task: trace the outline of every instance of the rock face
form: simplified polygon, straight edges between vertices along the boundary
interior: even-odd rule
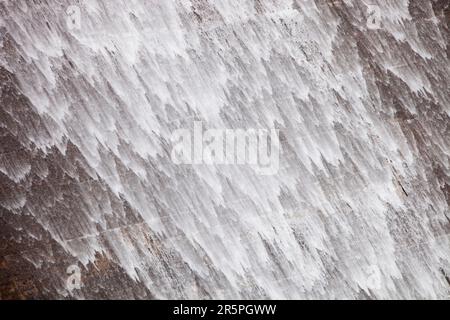
[[[372,0],[370,6],[355,0],[84,0],[0,1],[0,298],[103,299],[315,298],[328,299],[409,299],[416,298],[447,299],[450,294],[450,125],[449,2],[445,0]],[[252,166],[211,164],[178,165],[170,157],[174,144],[170,134],[181,128],[191,128],[195,121],[201,121],[205,128],[230,129],[277,128],[280,142],[279,169],[274,175],[260,175]]]

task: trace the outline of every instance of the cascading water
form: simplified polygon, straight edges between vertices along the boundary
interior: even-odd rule
[[[354,0],[48,0],[34,1],[0,0],[0,298],[202,298],[255,299],[334,298],[447,298],[450,294],[450,211],[450,133],[449,2],[444,0],[372,0],[370,4]],[[192,127],[196,121],[215,129],[278,129],[280,142],[279,167],[275,174],[261,175],[251,165],[175,164],[171,156],[173,131]],[[83,278],[80,289],[67,290],[68,266],[79,266]],[[373,6],[380,11],[380,26],[373,28],[367,14]]]

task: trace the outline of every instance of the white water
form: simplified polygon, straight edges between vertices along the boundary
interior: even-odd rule
[[[50,137],[36,136],[30,128],[27,138],[46,153],[54,146],[65,155],[68,139],[80,150],[89,179],[101,180],[113,192],[97,191],[75,170],[66,173],[80,183],[79,207],[70,216],[76,236],[48,217],[53,214],[64,216],[67,212],[22,201],[2,205],[15,213],[26,208],[65,250],[86,265],[100,252],[123,268],[128,275],[150,290],[158,298],[357,298],[362,291],[375,298],[442,298],[448,296],[448,284],[439,269],[449,270],[448,205],[439,181],[433,176],[431,165],[406,126],[395,114],[394,99],[387,99],[378,83],[391,87],[391,95],[419,121],[434,167],[439,165],[449,179],[449,141],[448,121],[449,107],[447,83],[429,81],[436,70],[449,79],[448,61],[445,56],[445,41],[430,5],[424,5],[427,23],[411,18],[408,1],[375,1],[383,10],[381,31],[366,30],[365,5],[359,1],[346,1],[345,11],[335,11],[324,1],[265,1],[143,0],[81,1],[81,30],[68,30],[65,11],[71,1],[42,1],[41,6],[23,1],[1,1],[4,9],[0,22],[14,42],[15,51],[0,50],[0,63],[18,78],[21,90],[49,130]],[[279,128],[283,136],[279,174],[262,177],[246,166],[175,166],[170,159],[169,135],[176,129],[191,126],[196,118],[215,128]],[[28,172],[27,163],[10,165],[1,162],[0,170],[17,183]],[[418,98],[429,99],[438,105],[441,118],[425,117],[417,108],[427,108]],[[111,198],[120,196],[144,222],[128,223],[124,209]],[[346,35],[343,12],[351,17],[356,36]],[[385,82],[389,72],[403,83],[404,88]],[[111,215],[122,221],[115,227],[106,222]],[[65,203],[64,196],[54,202]]]

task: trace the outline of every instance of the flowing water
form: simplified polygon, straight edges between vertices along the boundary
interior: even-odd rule
[[[156,299],[201,298],[340,299],[449,298],[450,292],[450,132],[449,1],[443,0],[132,0],[0,0],[0,298],[121,298]],[[171,134],[179,128],[191,128],[195,121],[201,121],[205,127],[223,129],[278,128],[280,143],[279,170],[273,175],[262,175],[249,165],[178,165],[171,160]],[[67,290],[68,266],[81,268],[81,289]],[[370,24],[370,7],[380,11],[379,26]]]

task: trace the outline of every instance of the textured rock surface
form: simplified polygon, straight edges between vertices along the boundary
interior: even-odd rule
[[[449,1],[443,0],[372,0],[381,10],[381,28],[367,28],[367,6],[363,1],[337,0],[140,0],[30,1],[0,0],[0,298],[346,298],[448,298],[450,293],[450,209]],[[247,166],[175,165],[170,158],[172,131],[191,126],[195,119],[215,128],[279,128],[281,141],[280,170],[275,176],[260,176]],[[76,263],[82,270],[82,289],[67,291],[67,268]],[[66,10],[72,4],[82,9],[80,29],[68,28]]]

